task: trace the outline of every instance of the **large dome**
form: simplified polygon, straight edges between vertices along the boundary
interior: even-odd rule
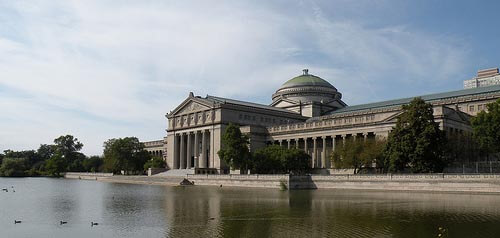
[[[341,99],[341,93],[338,92],[336,88],[327,81],[317,76],[308,73],[308,69],[304,69],[303,74],[295,77],[289,80],[282,85],[272,96],[273,102],[282,99],[289,99],[297,102],[301,102],[305,103],[310,102],[328,102],[337,99]]]
[[[307,70],[305,70],[304,74],[293,78],[284,83],[280,88],[281,89],[292,87],[303,86],[320,86],[334,88],[335,90],[335,87],[325,80],[317,76],[313,75],[307,73]]]

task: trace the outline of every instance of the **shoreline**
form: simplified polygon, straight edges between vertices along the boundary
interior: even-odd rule
[[[288,190],[327,189],[350,190],[379,191],[427,192],[434,193],[486,194],[500,195],[500,174],[414,174],[394,175],[390,174],[378,175],[320,175],[300,176],[278,175],[187,175],[182,177],[152,176],[128,176],[120,175],[114,176],[95,174],[91,174],[79,175],[75,173],[67,173],[64,178],[71,179],[77,179],[92,180],[104,182],[151,185],[172,186],[181,186],[180,182],[184,179],[194,182],[194,186],[205,186],[255,188],[264,188],[281,189],[284,184]]]

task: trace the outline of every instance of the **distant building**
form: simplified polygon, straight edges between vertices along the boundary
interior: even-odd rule
[[[485,87],[495,85],[500,85],[500,76],[499,69],[497,68],[490,68],[492,69],[488,69],[480,70],[478,71],[477,76],[469,80],[465,80],[464,83],[464,87],[465,89],[481,87]]]
[[[249,136],[251,152],[272,143],[287,148],[295,148],[303,150],[312,157],[311,168],[326,171],[332,167],[329,158],[332,153],[348,139],[386,138],[395,125],[403,104],[408,104],[414,97],[350,106],[342,101],[342,94],[327,81],[304,70],[302,74],[287,81],[272,95],[272,104],[266,105],[207,95],[206,97],[196,96],[192,93],[178,106],[167,114],[167,134],[165,138],[162,152],[170,172],[227,173],[229,168],[219,157],[217,153],[222,146],[221,137],[229,123],[240,125],[241,132]],[[474,87],[468,89],[420,96],[426,102],[432,104],[435,120],[447,134],[467,133],[471,131],[469,119],[479,112],[486,109],[485,105],[500,98],[500,85],[486,86],[481,79],[498,77],[498,69],[479,70]],[[153,151],[161,151],[161,141],[145,142],[147,149]]]
[[[151,156],[155,156],[164,158],[166,161],[167,148],[167,144],[166,137],[164,140],[160,140],[150,141],[143,142],[146,151],[148,151]]]

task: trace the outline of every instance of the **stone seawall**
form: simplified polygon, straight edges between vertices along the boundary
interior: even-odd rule
[[[187,175],[186,178],[190,181],[194,182],[195,185],[222,186],[252,187],[261,188],[280,188],[280,183],[282,183],[288,187],[289,175],[285,174],[277,175],[237,175],[233,174],[225,175],[210,175]]]
[[[381,175],[342,175],[320,176],[292,176],[289,181],[291,189],[351,189],[374,190],[412,191],[443,192],[459,192],[482,193],[500,193],[500,174],[385,174]]]
[[[290,189],[340,189],[363,190],[412,191],[437,192],[487,193],[491,193],[500,194],[500,174],[388,174],[366,175],[322,175],[290,176],[286,174],[279,175],[188,175],[179,177],[161,176],[114,176],[110,174],[74,173],[67,173],[65,178],[88,179],[109,182],[160,185],[167,185],[171,186],[178,185],[185,178],[197,185],[202,186],[232,186],[241,187],[272,188],[279,189],[283,185]]]
[[[93,180],[97,180],[99,178],[112,177],[113,175],[113,173],[95,173],[77,172],[68,172],[64,174],[64,178],[79,179]]]

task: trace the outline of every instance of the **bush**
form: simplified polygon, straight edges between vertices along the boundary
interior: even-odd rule
[[[253,158],[251,162],[251,169],[253,173],[265,174],[274,173],[304,173],[310,168],[310,164],[311,158],[304,151],[293,148],[294,149],[286,149],[281,147],[277,145],[272,145],[258,150],[253,154]]]

